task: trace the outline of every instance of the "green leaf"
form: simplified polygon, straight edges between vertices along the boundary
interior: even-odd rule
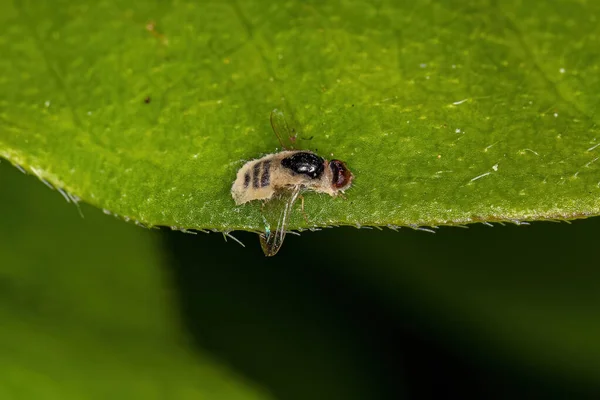
[[[600,88],[598,23],[599,3],[568,0],[553,2],[425,1],[397,2],[363,1],[328,3],[250,1],[225,3],[177,2],[173,4],[118,0],[101,2],[0,2],[0,155],[54,185],[108,212],[146,224],[223,230],[264,228],[259,203],[236,207],[230,195],[230,185],[243,162],[277,150],[278,142],[269,125],[269,113],[275,108],[284,109],[309,149],[346,161],[357,178],[346,199],[306,194],[307,224],[298,210],[292,216],[289,228],[335,225],[452,225],[472,222],[579,218],[600,214],[598,109]]]
[[[0,228],[0,318],[2,325],[0,332],[0,372],[2,379],[0,398],[73,399],[157,399],[162,398],[185,399],[263,399],[268,397],[224,367],[190,345],[178,319],[177,305],[166,287],[160,242],[156,233],[124,224],[95,212],[85,211],[85,220],[80,217],[75,207],[65,207],[62,197],[11,169],[4,163],[0,168],[0,203],[3,213]]]

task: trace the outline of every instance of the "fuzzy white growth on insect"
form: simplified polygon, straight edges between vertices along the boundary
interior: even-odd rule
[[[282,114],[275,109],[271,114],[271,125],[284,151],[269,154],[261,158],[248,161],[238,170],[236,178],[231,188],[231,193],[236,205],[258,200],[264,201],[263,209],[268,203],[273,212],[268,214],[278,214],[277,220],[269,222],[262,213],[265,220],[264,233],[260,234],[261,245],[266,256],[275,255],[283,243],[293,204],[300,196],[303,205],[304,201],[300,193],[304,191],[313,191],[319,193],[324,193],[334,197],[342,193],[352,185],[353,176],[345,163],[339,160],[327,160],[311,151],[303,150],[287,150],[282,140],[282,136],[289,137],[291,142],[296,141],[296,134],[292,135]]]
[[[341,161],[336,160],[328,161],[309,151],[283,151],[281,152],[267,155],[259,159],[249,161],[239,169],[231,190],[232,196],[237,205],[256,200],[269,200],[277,193],[284,191],[292,191],[297,188],[308,190],[335,196],[349,187],[352,179],[352,175]]]

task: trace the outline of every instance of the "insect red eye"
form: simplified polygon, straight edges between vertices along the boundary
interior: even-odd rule
[[[343,189],[351,183],[352,175],[343,162],[338,160],[330,160],[329,166],[332,172],[332,186],[337,189]]]

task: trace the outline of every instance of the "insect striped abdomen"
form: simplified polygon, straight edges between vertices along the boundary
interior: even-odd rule
[[[256,189],[260,188],[259,183],[260,168],[262,163],[260,162],[258,162],[254,164],[253,171],[253,187]]]
[[[271,160],[264,160],[262,164],[262,173],[260,182],[261,186],[262,187],[266,187],[270,185],[270,178]]]

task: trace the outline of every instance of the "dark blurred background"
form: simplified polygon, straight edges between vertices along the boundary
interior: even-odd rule
[[[528,226],[475,225],[465,228],[441,228],[434,234],[409,229],[391,230],[340,228],[289,236],[277,257],[264,258],[255,234],[234,232],[245,248],[217,233],[192,235],[163,229],[145,230],[81,204],[82,219],[76,207],[33,178],[2,162],[0,166],[0,206],[3,211],[0,251],[4,261],[0,271],[0,314],[6,322],[0,337],[0,373],[29,367],[54,378],[56,393],[60,394],[61,380],[78,370],[85,370],[97,344],[78,348],[72,332],[94,332],[95,342],[119,352],[118,362],[142,356],[118,350],[148,341],[166,364],[173,353],[160,346],[178,330],[190,346],[182,350],[193,358],[209,357],[244,380],[280,399],[330,398],[353,399],[432,398],[452,395],[485,398],[536,398],[593,397],[600,393],[600,271],[595,250],[600,220],[595,218],[567,223],[536,222]],[[50,355],[41,358],[32,351],[11,351],[40,341],[23,333],[32,331],[51,332],[53,340],[77,347],[79,356]],[[122,387],[135,386],[140,376],[122,376]],[[24,380],[13,379],[11,385],[26,384]],[[156,313],[166,317],[154,321]]]

